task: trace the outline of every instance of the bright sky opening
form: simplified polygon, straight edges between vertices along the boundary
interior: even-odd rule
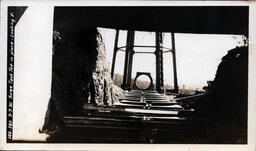
[[[227,54],[229,50],[234,48],[240,44],[242,37],[241,35],[205,34],[189,34],[175,33],[175,37],[177,68],[178,84],[180,88],[184,87],[188,89],[202,89],[202,87],[207,85],[207,81],[213,81],[217,70],[217,69],[222,57]],[[135,54],[133,59],[132,74],[132,78],[135,78],[137,72],[150,72],[155,81],[155,66],[156,60],[154,54]],[[110,64],[112,64],[112,60],[114,45],[115,33],[115,29],[97,28],[102,35],[104,43],[105,43],[107,58]],[[164,53],[163,63],[164,65],[164,83],[173,86],[173,76],[172,53]],[[155,32],[143,32],[135,31],[135,45],[144,45],[155,46]],[[125,52],[121,51],[118,51],[116,60],[115,69],[115,73],[123,74]],[[126,37],[127,31],[121,30],[119,33],[118,47],[125,46],[126,44]],[[171,41],[171,33],[164,33],[163,38],[163,46],[168,48],[172,48]],[[154,48],[135,48],[134,51],[154,51]]]

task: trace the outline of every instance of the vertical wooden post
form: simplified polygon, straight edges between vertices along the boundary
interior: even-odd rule
[[[129,82],[130,84],[132,62],[132,54],[131,54],[133,50],[134,44],[134,37],[135,31],[129,31],[128,30],[127,35],[126,49],[125,56],[124,68],[123,81],[122,87],[125,91],[126,90],[130,88]]]
[[[177,93],[178,93],[179,90],[178,85],[177,76],[177,72],[176,57],[175,42],[175,37],[174,33],[171,33],[172,43],[172,49],[173,63],[173,69],[174,83],[174,92]]]
[[[115,41],[114,45],[113,56],[112,61],[111,76],[112,80],[114,78],[114,74],[115,66],[116,56],[118,49],[118,44],[119,34],[119,30],[116,29]]]
[[[157,92],[162,93],[164,89],[163,71],[163,45],[162,32],[156,32],[156,48],[155,52],[156,58],[156,91],[159,91]]]
[[[134,31],[131,36],[131,43],[129,49],[129,60],[128,67],[128,71],[127,75],[128,73],[127,78],[127,88],[130,89],[131,87],[131,81],[132,69],[133,61],[134,49],[133,51],[134,47]]]

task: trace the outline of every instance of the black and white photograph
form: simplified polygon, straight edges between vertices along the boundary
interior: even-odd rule
[[[10,2],[6,0],[1,2],[1,73],[1,88],[5,94],[1,94],[1,133],[3,132],[0,148],[7,149],[28,149],[21,146],[28,144],[32,149],[73,149],[114,150],[124,149],[128,150],[132,146],[136,149],[158,150],[176,148],[187,150],[197,150],[202,146],[208,150],[218,149],[255,150],[255,118],[254,114],[255,106],[254,100],[255,82],[255,29],[251,26],[256,24],[251,12],[256,12],[254,2],[205,2],[167,2],[155,1],[151,3],[143,1],[123,2],[98,2],[86,1],[79,3],[67,1],[63,3],[55,1],[51,2]],[[119,145],[119,149],[114,146]]]

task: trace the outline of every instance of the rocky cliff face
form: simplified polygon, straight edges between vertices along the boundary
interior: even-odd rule
[[[205,97],[203,99],[206,101],[199,101],[194,104],[193,108],[195,108],[199,111],[204,111],[203,114],[206,115],[213,114],[219,119],[225,121],[229,120],[241,124],[247,123],[247,119],[248,87],[248,47],[236,47],[235,49],[229,50],[227,54],[223,57],[221,62],[218,66],[217,72],[216,73],[215,78],[211,86],[208,90]]]
[[[83,106],[88,103],[93,103],[97,105],[107,105],[111,106],[113,102],[118,101],[118,96],[122,94],[123,90],[114,85],[110,75],[109,64],[106,56],[105,47],[100,34],[96,28],[85,29],[71,28],[70,24],[66,23],[67,24],[56,24],[55,26],[53,38],[53,50],[52,73],[52,87],[51,96],[48,107],[43,128],[44,131],[53,131],[59,126],[61,126],[63,116],[68,115],[75,115],[80,114],[83,109]]]
[[[113,86],[113,82],[111,78],[109,66],[109,64],[106,57],[105,47],[100,34],[98,34],[96,38],[97,42],[97,49],[96,47],[98,54],[96,60],[96,64],[95,69],[93,72],[92,77],[94,85],[95,95],[95,101],[98,105],[102,105],[106,104],[111,106],[113,103],[114,102],[118,101],[118,94],[120,93],[115,93],[115,91],[113,90],[120,91],[120,90],[121,89],[117,90],[118,88]]]
[[[228,54],[223,57],[221,62],[218,67],[215,77],[212,90],[214,94],[213,100],[214,99],[218,108],[216,114],[221,117],[225,120],[230,120],[237,121],[237,124],[243,125],[247,123],[247,119],[248,89],[248,47],[237,47],[233,49],[228,51]]]
[[[233,49],[228,51],[228,54],[223,57],[221,62],[219,65],[212,85],[207,92],[206,95],[198,99],[191,107],[195,109],[201,117],[206,117],[206,122],[204,123],[208,126],[208,130],[212,132],[212,138],[218,143],[247,143],[247,131],[248,95],[248,47],[237,47]]]

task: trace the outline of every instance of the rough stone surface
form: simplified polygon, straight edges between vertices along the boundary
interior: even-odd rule
[[[96,67],[92,75],[93,80],[94,84],[95,92],[95,102],[99,105],[106,105],[106,104],[111,106],[114,102],[119,101],[117,97],[121,95],[120,90],[116,93],[115,94],[115,90],[118,88],[116,87],[115,87],[111,78],[108,60],[107,61],[106,55],[104,43],[103,43],[101,35],[100,34],[96,37],[97,41],[97,50],[98,54],[97,56]]]
[[[61,126],[63,116],[68,115],[76,115],[82,112],[84,104],[90,103],[98,105],[107,105],[111,106],[114,102],[118,101],[118,96],[123,94],[123,90],[114,85],[110,75],[109,64],[106,56],[105,47],[100,34],[96,28],[85,29],[81,28],[71,28],[70,24],[66,23],[64,24],[57,24],[54,26],[53,39],[53,50],[52,73],[52,83],[51,96],[46,114],[45,121],[43,128],[44,131],[52,131]]]
[[[213,136],[212,136],[216,141],[216,143],[247,143],[247,126],[248,98],[248,47],[237,47],[227,52],[229,53],[223,57],[221,62],[219,65],[212,85],[207,92],[206,95],[198,99],[191,107],[195,109],[201,117],[206,117],[206,122],[204,123],[208,126],[208,130],[212,132]]]

